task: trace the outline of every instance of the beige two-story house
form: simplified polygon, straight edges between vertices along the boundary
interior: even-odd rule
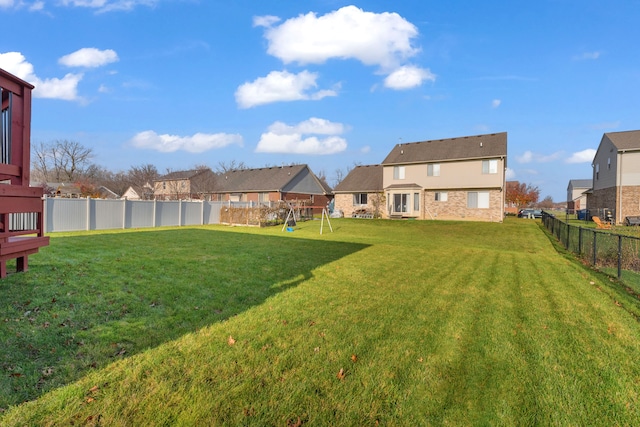
[[[587,198],[587,207],[594,216],[599,210],[608,209],[615,213],[615,222],[620,223],[628,216],[640,216],[640,130],[604,133],[592,163],[593,173],[593,188]]]
[[[409,143],[397,144],[382,163],[383,169],[383,182],[388,214],[391,218],[440,219],[488,221],[499,222],[504,219],[507,154],[507,132]]]

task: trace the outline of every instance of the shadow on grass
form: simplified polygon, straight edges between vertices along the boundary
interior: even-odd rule
[[[366,245],[361,244],[269,236],[259,234],[198,229],[183,229],[60,237],[53,237],[50,245],[32,258],[29,272],[11,275],[0,282],[0,338],[3,344],[0,348],[0,412],[12,405],[34,399],[49,390],[74,381],[92,369],[100,368],[115,360],[135,354],[211,324],[225,320],[264,302],[268,298],[312,278],[314,269],[363,249]]]

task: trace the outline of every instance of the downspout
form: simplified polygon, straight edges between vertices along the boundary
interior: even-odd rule
[[[505,215],[506,192],[506,156],[502,158],[503,162],[501,186],[502,199],[501,202],[501,215],[499,221],[499,222],[503,222]]]
[[[619,224],[622,222],[622,161],[623,155],[625,151],[624,150],[618,155],[619,161],[618,173],[619,177],[619,184],[620,182],[618,193],[618,204],[619,208],[617,210],[617,214],[616,216],[618,217],[616,223]]]

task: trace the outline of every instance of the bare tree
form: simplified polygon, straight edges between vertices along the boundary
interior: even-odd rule
[[[89,171],[92,165],[91,160],[94,156],[93,150],[75,141],[63,140],[58,140],[51,143],[39,143],[33,147],[33,166],[38,178],[44,181],[70,182],[74,182]]]
[[[235,160],[228,162],[220,161],[216,169],[216,172],[221,173],[225,173],[234,170],[245,170],[250,168],[242,161],[238,162]]]
[[[334,172],[334,187],[338,185],[351,171],[353,168],[360,165],[360,163],[356,162],[354,162],[352,166],[347,166],[344,170],[341,168],[337,168]]]

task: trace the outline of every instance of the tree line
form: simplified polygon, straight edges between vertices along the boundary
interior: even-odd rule
[[[143,197],[145,185],[150,185],[161,176],[173,172],[169,168],[161,174],[154,164],[144,164],[132,166],[126,171],[112,171],[94,163],[95,155],[94,151],[78,142],[64,139],[46,143],[42,142],[32,145],[32,151],[31,182],[45,186],[45,191],[49,193],[56,190],[52,187],[59,184],[72,184],[80,188],[83,196],[94,196],[98,193],[98,189],[103,186],[119,195],[124,194],[129,187],[133,188],[144,198],[151,198],[147,191],[147,197]],[[227,162],[219,161],[214,170],[205,164],[194,165],[190,170],[210,170],[216,173],[220,174],[233,170],[249,169],[245,162],[232,160]],[[336,169],[332,178],[334,186],[341,182],[352,168]],[[320,171],[315,174],[321,179],[328,183],[328,177],[324,171]],[[263,167],[282,166],[268,164]]]

